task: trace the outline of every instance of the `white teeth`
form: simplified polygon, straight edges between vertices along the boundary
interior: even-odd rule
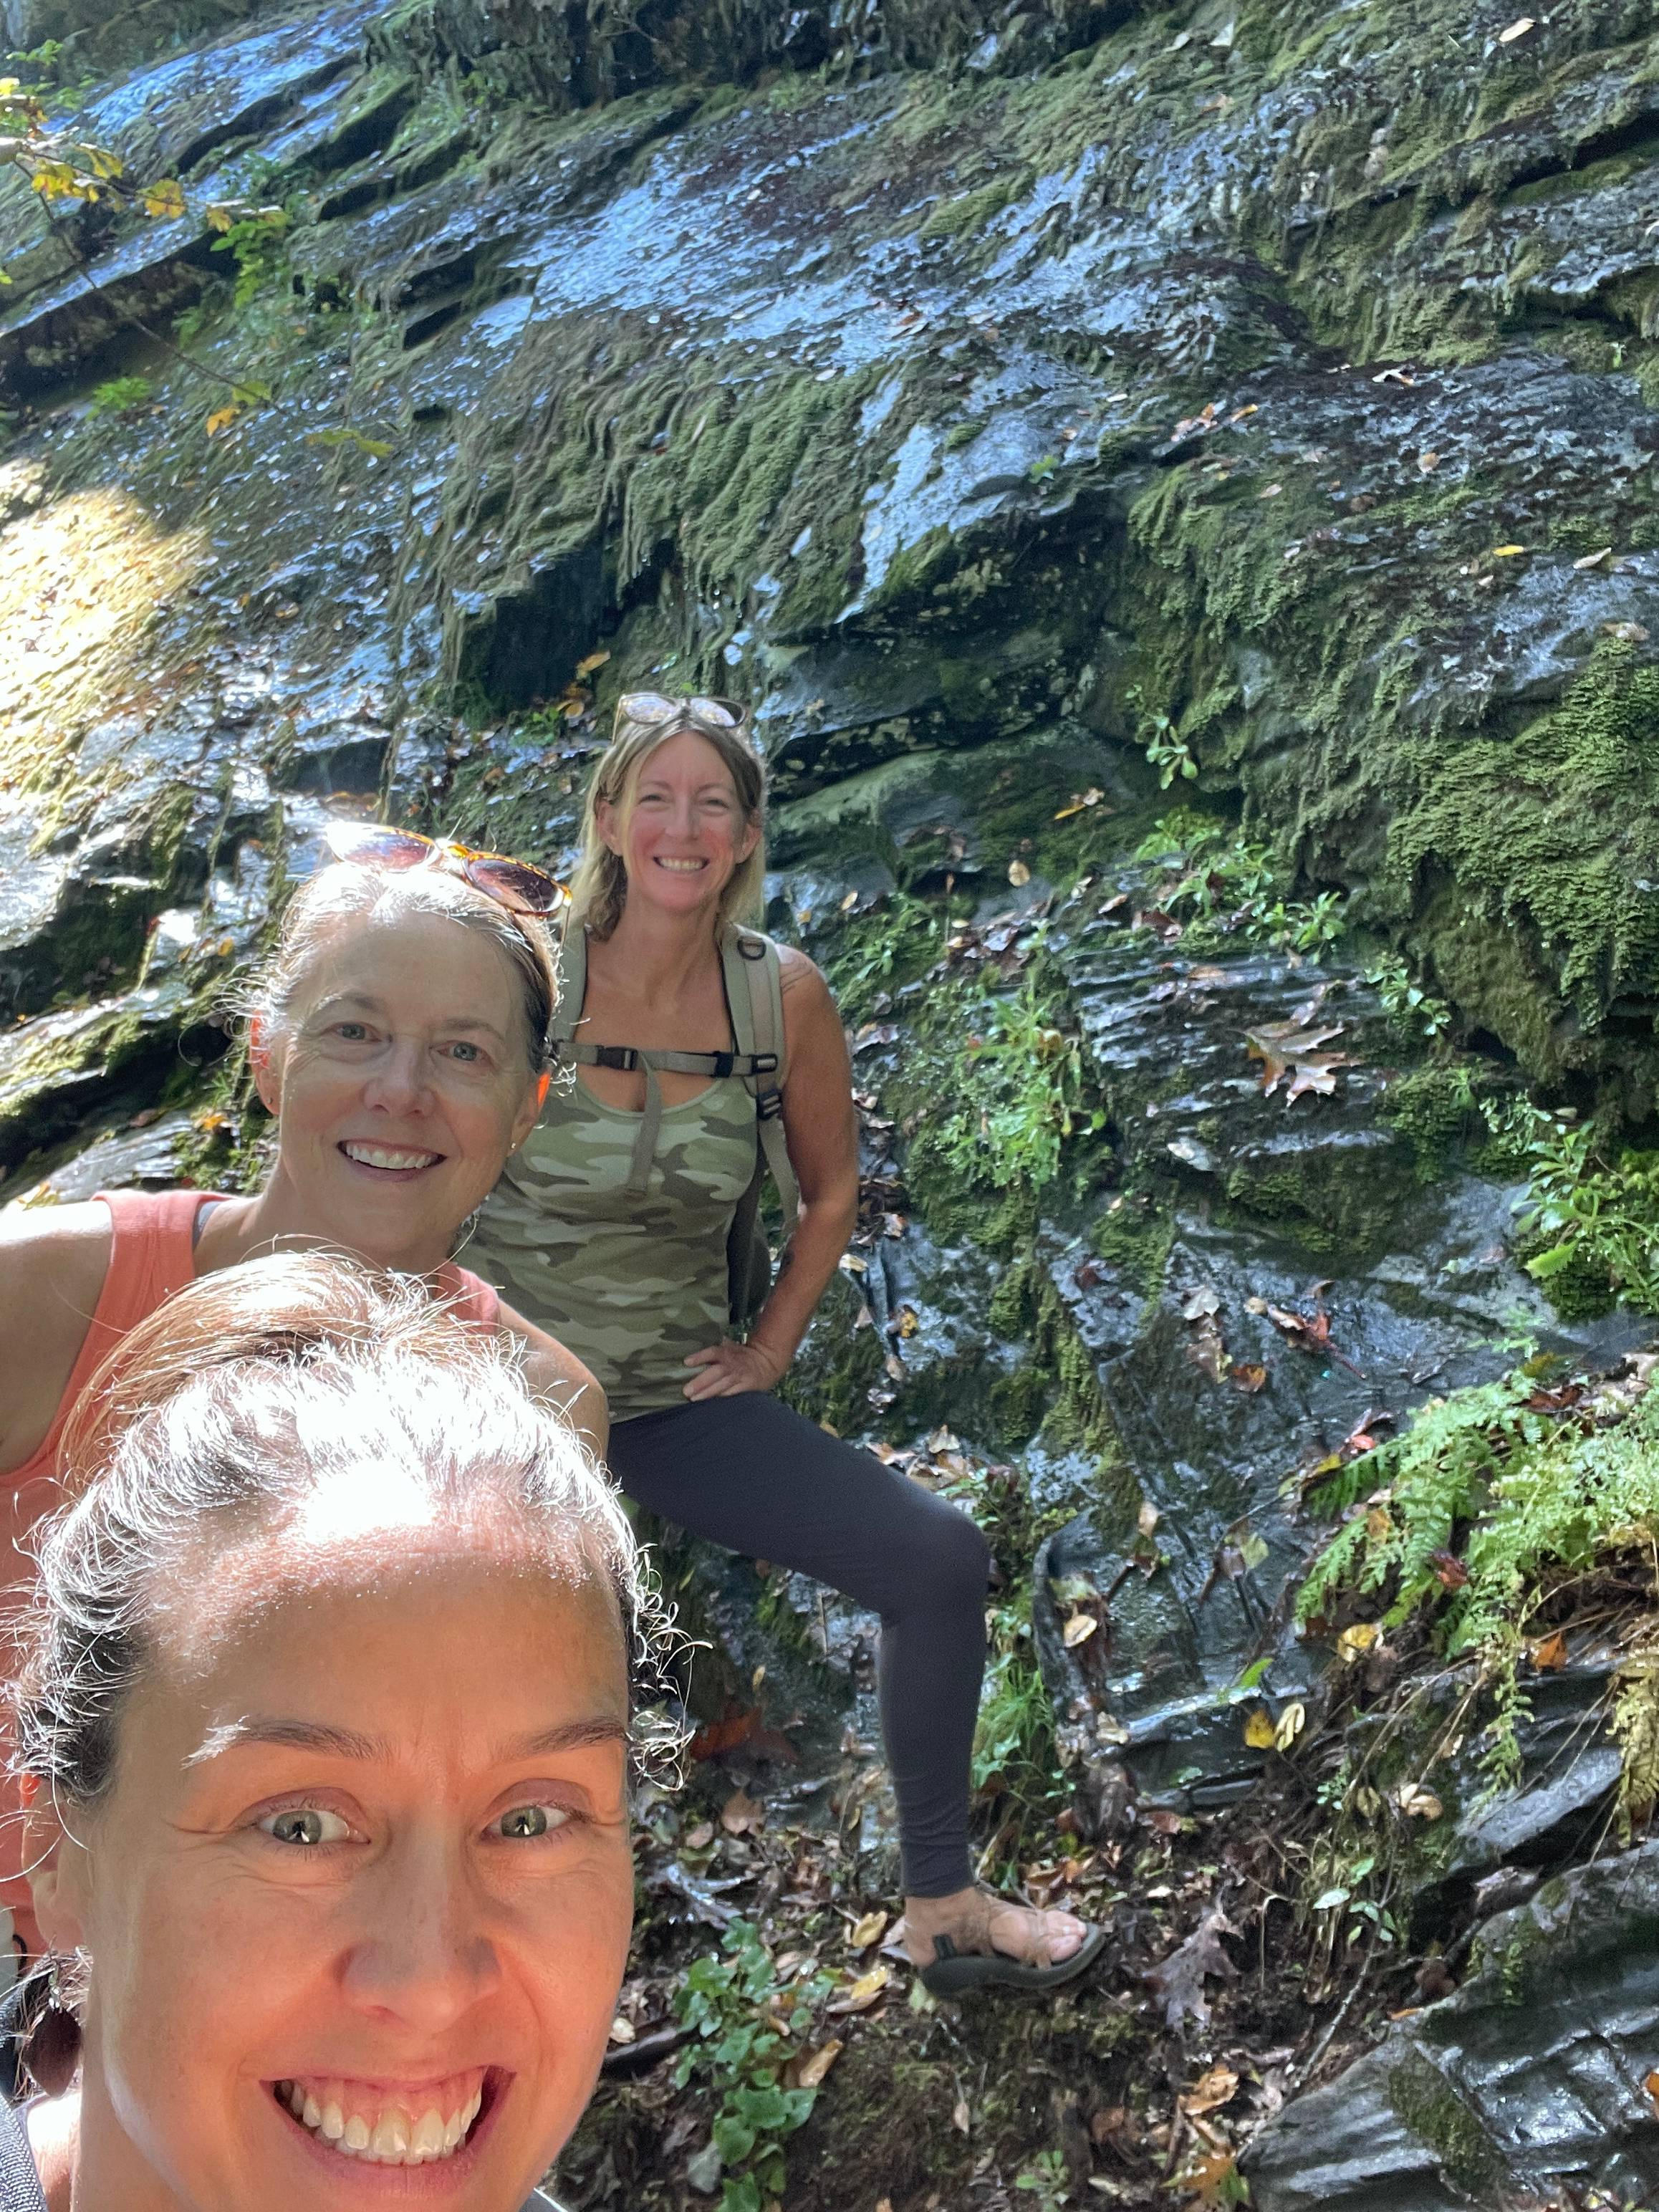
[[[707,863],[700,860],[680,860],[659,857],[659,864],[669,871],[685,872],[702,872]]]
[[[447,2159],[459,2148],[482,2108],[482,2085],[465,2106],[446,2119],[438,2106],[430,2106],[417,2121],[401,2106],[380,2112],[373,2122],[359,2113],[347,2117],[340,2100],[294,2081],[283,2080],[275,2084],[275,2094],[315,2136],[344,2154],[361,2157],[368,2161],[412,2166]]]
[[[398,1152],[349,1143],[343,1147],[349,1158],[358,1163],[382,1170],[402,1170],[422,1168],[431,1164],[435,1156],[426,1152]]]

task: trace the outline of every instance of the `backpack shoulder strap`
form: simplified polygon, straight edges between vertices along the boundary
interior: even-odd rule
[[[733,925],[726,931],[721,947],[726,993],[738,1051],[754,1063],[754,1071],[743,1078],[756,1103],[760,1148],[782,1201],[787,1236],[793,1233],[799,1214],[799,1186],[788,1156],[781,1119],[783,1087],[787,1075],[787,1052],[782,1006],[780,957],[775,942],[760,933]]]
[[[570,1044],[580,1018],[585,995],[586,975],[586,936],[585,926],[574,916],[568,919],[560,941],[556,967],[557,1001],[548,1037],[557,1058],[563,1048]]]

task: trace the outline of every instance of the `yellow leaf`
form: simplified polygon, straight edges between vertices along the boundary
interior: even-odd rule
[[[1085,1613],[1073,1614],[1066,1622],[1063,1632],[1063,1640],[1066,1649],[1076,1649],[1095,1633],[1099,1625],[1097,1619],[1094,1615]]]
[[[1189,2114],[1203,2114],[1219,2108],[1230,2101],[1238,2088],[1238,2076],[1234,2070],[1224,2063],[1218,2063],[1210,2068],[1180,2100],[1182,2109]]]
[[[849,913],[857,906],[860,894],[856,890],[852,890],[845,896],[840,903],[840,912]]]
[[[1494,559],[1507,558],[1524,554],[1528,549],[1518,544],[1505,544],[1494,548],[1486,557]]]
[[[1143,1500],[1137,1515],[1137,1527],[1139,1535],[1147,1538],[1152,1538],[1162,1517],[1159,1510],[1148,1500]]]
[[[805,2057],[793,2072],[795,2085],[802,2088],[813,2089],[821,2085],[844,2047],[841,2039],[832,2039]]]
[[[1010,861],[1007,872],[1007,878],[1012,886],[1020,889],[1030,882],[1030,870],[1024,861],[1017,858]]]
[[[609,661],[611,656],[609,650],[599,650],[585,657],[577,665],[575,672],[578,679],[583,679]]]
[[[1418,454],[1418,465],[1421,472],[1426,475],[1434,471],[1439,466],[1441,457],[1437,452],[1431,449],[1425,449]]]
[[[233,404],[211,411],[206,418],[206,432],[210,438],[216,436],[234,422],[241,411],[239,406]]]
[[[1443,1809],[1441,1801],[1434,1793],[1408,1780],[1401,1784],[1394,1792],[1394,1799],[1400,1810],[1408,1817],[1431,1821],[1441,1818]]]
[[[8,99],[21,89],[21,81],[14,77],[0,78],[0,99]]]
[[[162,179],[148,185],[142,197],[145,213],[154,218],[163,219],[182,216],[186,210],[181,186],[173,179]]]
[[[875,2004],[887,1987],[891,1978],[890,1968],[882,1961],[855,1980],[841,1996],[828,2005],[828,2012],[836,2014],[862,2014]]]
[[[1498,45],[1504,46],[1512,44],[1524,36],[1535,27],[1535,19],[1524,16],[1512,22],[1498,35]]]
[[[1281,1715],[1273,1731],[1273,1739],[1275,1747],[1282,1753],[1287,1751],[1304,1729],[1306,1719],[1305,1705],[1298,1700],[1289,1705]]]
[[[228,234],[238,219],[238,211],[229,204],[215,203],[208,205],[204,211],[205,219],[210,228],[220,234]]]
[[[1265,1749],[1273,1747],[1275,1741],[1274,1722],[1265,1708],[1255,1708],[1246,1718],[1243,1730],[1244,1744],[1250,1748]]]
[[[1595,552],[1575,560],[1571,566],[1576,572],[1583,572],[1592,569],[1608,559],[1612,556],[1613,548],[1609,544]]]
[[[93,145],[83,148],[91,173],[100,180],[113,180],[120,179],[125,174],[125,165],[118,155],[101,147]]]
[[[1380,1633],[1378,1624],[1361,1621],[1343,1631],[1337,1639],[1337,1651],[1344,1661],[1351,1663],[1358,1660],[1376,1644]]]
[[[1564,1668],[1566,1663],[1566,1649],[1565,1632],[1558,1630],[1550,1637],[1528,1644],[1528,1655],[1534,1668],[1541,1671],[1556,1671]]]
[[[887,1923],[887,1914],[878,1908],[865,1915],[854,1924],[848,1938],[849,1947],[856,1950],[862,1950],[877,1942],[884,1932]]]

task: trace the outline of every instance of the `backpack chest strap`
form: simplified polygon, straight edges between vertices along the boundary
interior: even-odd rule
[[[557,1056],[564,1062],[624,1073],[646,1071],[667,1072],[723,1079],[734,1077],[745,1081],[777,1072],[777,1054],[724,1051],[701,1053],[606,1045],[560,1043]]]

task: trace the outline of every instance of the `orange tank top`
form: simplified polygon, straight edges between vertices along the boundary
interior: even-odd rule
[[[169,1297],[195,1279],[196,1218],[203,1206],[221,1201],[219,1194],[188,1189],[155,1194],[121,1190],[96,1194],[111,1215],[112,1237],[108,1270],[89,1325],[48,1433],[33,1455],[3,1480],[14,1492],[32,1480],[55,1474],[58,1450],[70,1413],[115,1345]],[[458,1319],[486,1329],[497,1326],[501,1299],[493,1286],[452,1261],[438,1271],[439,1293],[450,1300]]]

